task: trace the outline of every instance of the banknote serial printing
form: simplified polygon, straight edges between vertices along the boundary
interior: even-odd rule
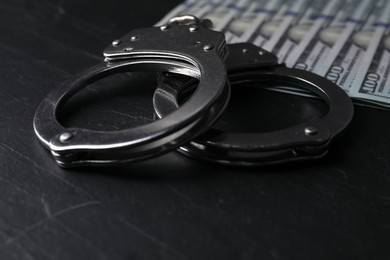
[[[353,105],[347,94],[332,82],[311,72],[287,67],[279,63],[276,56],[250,43],[227,44],[223,33],[211,30],[212,22],[206,19],[202,20],[192,15],[183,15],[172,18],[166,23],[159,26],[134,30],[114,42],[104,50],[104,62],[93,67],[71,81],[65,83],[52,91],[41,103],[36,111],[33,124],[36,135],[41,142],[51,153],[57,164],[61,167],[95,166],[138,161],[154,157],[176,149],[190,157],[230,165],[261,165],[320,158],[327,153],[330,142],[347,127],[353,117]],[[159,83],[153,97],[154,110],[160,119],[145,125],[123,130],[106,132],[72,127],[68,128],[59,123],[59,112],[67,100],[94,81],[119,72],[140,71],[156,71]],[[325,101],[329,109],[327,115],[318,122],[295,125],[283,130],[269,133],[233,133],[220,131],[212,127],[228,105],[230,96],[230,86],[242,82],[254,82],[258,88],[266,82],[286,83],[316,93]]]

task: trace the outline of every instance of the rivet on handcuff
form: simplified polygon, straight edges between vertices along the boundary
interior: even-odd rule
[[[253,165],[321,157],[326,153],[329,142],[349,124],[353,114],[353,107],[350,99],[339,87],[321,77],[309,72],[289,68],[277,64],[277,57],[251,44],[238,44],[227,47],[222,33],[209,30],[210,24],[209,20],[200,20],[193,16],[187,15],[172,18],[168,24],[158,27],[138,29],[113,42],[104,52],[105,61],[85,72],[74,80],[63,84],[48,95],[39,105],[34,118],[34,130],[41,143],[50,150],[59,166],[66,167],[107,165],[123,162],[133,162],[157,156],[182,146],[179,150],[193,157],[220,163],[240,165]],[[156,112],[161,119],[145,125],[129,129],[107,132],[76,128],[66,128],[58,122],[58,111],[72,96],[92,82],[115,73],[140,70],[159,72],[159,85],[155,92],[153,103]],[[230,94],[229,80],[233,84],[250,81],[260,83],[271,81],[291,84],[314,92],[324,99],[329,107],[329,114],[316,125],[300,125],[272,133],[263,133],[243,134],[222,132],[212,129],[206,132],[221,114],[227,105]],[[179,95],[190,86],[195,84],[193,80],[188,81],[188,77],[196,78],[196,90],[183,105],[179,105]],[[228,76],[224,60],[229,51],[228,68]]]

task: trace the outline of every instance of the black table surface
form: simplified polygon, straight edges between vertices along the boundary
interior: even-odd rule
[[[57,85],[102,60],[102,50],[113,40],[134,28],[152,26],[181,1],[140,1],[2,0],[0,4],[0,143],[0,259],[390,259],[390,110],[355,106],[355,117],[345,134],[332,145],[328,155],[321,160],[276,166],[245,169],[219,166],[192,160],[174,152],[148,161],[105,168],[63,170],[57,166],[49,153],[42,147],[35,136],[32,126],[34,113],[41,100]],[[155,83],[152,75],[145,73],[127,73],[92,85],[69,102],[64,109],[63,124],[106,130],[114,130],[153,121],[151,99]],[[244,116],[236,116],[236,120],[261,116],[245,127],[268,127],[271,121],[276,128],[301,120],[308,110],[313,120],[323,112],[319,106],[276,99],[264,107],[258,102],[252,107],[245,101],[254,97],[251,93],[244,93],[235,102],[235,107],[249,109]],[[273,97],[278,95],[265,93]]]

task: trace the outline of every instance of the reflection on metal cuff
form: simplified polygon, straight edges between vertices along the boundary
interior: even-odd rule
[[[290,68],[277,64],[277,58],[272,54],[260,48],[248,43],[228,45],[230,55],[227,61],[228,73],[228,79],[232,85],[245,82],[256,82],[258,87],[269,86],[268,82],[292,85],[315,93],[327,103],[329,110],[326,116],[315,124],[309,123],[296,125],[285,129],[267,133],[236,133],[222,131],[212,128],[205,134],[181,147],[180,152],[191,157],[228,165],[259,165],[272,164],[290,161],[318,158],[324,156],[327,152],[330,141],[343,130],[351,121],[353,114],[353,105],[349,97],[341,88],[324,78],[310,72]],[[187,88],[194,88],[195,82],[186,82],[182,80],[167,78],[160,76],[160,85],[156,90],[154,96],[154,108],[158,116],[163,118],[180,107],[179,94]]]
[[[224,35],[206,28],[207,26],[195,17],[187,15],[173,18],[167,25],[134,30],[120,39],[114,41],[104,52],[105,62],[92,68],[73,80],[63,84],[58,88],[54,90],[42,101],[37,110],[33,122],[36,135],[44,146],[50,150],[59,166],[64,167],[70,167],[92,165],[102,165],[140,160],[156,156],[176,148],[200,134],[215,121],[226,105],[230,92],[226,77],[226,70],[224,59],[227,52]],[[128,71],[150,71],[175,73],[197,78],[199,82],[199,88],[187,103],[163,119],[155,121],[149,124],[129,129],[107,132],[76,128],[66,128],[58,122],[57,115],[63,104],[79,91],[95,81],[115,73]]]

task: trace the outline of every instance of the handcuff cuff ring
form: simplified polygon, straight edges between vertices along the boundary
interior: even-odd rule
[[[327,153],[329,145],[333,138],[345,129],[353,117],[353,105],[350,98],[340,87],[328,80],[311,72],[290,68],[278,63],[276,56],[250,43],[228,44],[230,54],[227,60],[228,78],[232,86],[241,83],[255,83],[259,87],[263,87],[262,83],[278,83],[290,85],[315,93],[325,101],[329,108],[328,113],[319,122],[298,124],[278,131],[262,133],[247,133],[227,132],[212,128],[203,135],[180,147],[178,151],[190,157],[226,165],[264,165],[309,159],[314,159],[322,157]],[[157,115],[162,118],[180,107],[182,93],[197,86],[195,81],[185,81],[179,77],[165,77],[160,74],[160,84],[154,94],[154,108]]]
[[[122,162],[131,162],[153,157],[174,149],[200,134],[216,120],[227,104],[230,94],[230,89],[228,85],[224,60],[227,53],[225,39],[223,33],[211,31],[196,17],[187,15],[172,18],[169,23],[160,27],[147,28],[134,30],[112,43],[104,52],[105,62],[90,69],[74,80],[66,82],[55,89],[43,100],[36,111],[33,124],[36,135],[43,145],[50,150],[58,165],[62,167],[91,166],[107,165]],[[155,121],[149,124],[129,129],[107,132],[76,128],[66,128],[60,124],[57,115],[63,104],[79,91],[95,81],[115,73],[134,70],[153,71],[163,71],[185,75],[200,79],[199,88],[187,104],[163,119]]]

